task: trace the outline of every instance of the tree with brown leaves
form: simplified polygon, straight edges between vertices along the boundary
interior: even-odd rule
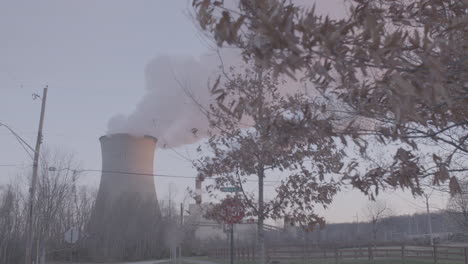
[[[245,60],[251,60],[265,67],[272,68],[276,75],[287,75],[293,78],[304,75],[304,79],[312,83],[318,91],[327,96],[336,98],[346,105],[345,112],[371,121],[371,126],[356,124],[347,132],[354,138],[377,141],[383,144],[395,143],[399,144],[392,161],[388,166],[369,168],[364,175],[356,171],[349,174],[349,178],[354,185],[367,193],[368,187],[389,184],[396,187],[409,186],[415,195],[423,193],[418,181],[426,180],[435,185],[447,183],[452,194],[461,190],[456,177],[463,177],[468,169],[467,159],[468,151],[468,51],[468,2],[448,0],[414,0],[410,1],[374,0],[352,0],[348,17],[336,19],[318,14],[314,8],[307,8],[295,5],[289,1],[271,0],[239,0],[234,8],[221,1],[209,0],[193,0],[196,19],[203,30],[210,33],[219,46],[233,46],[241,49]]]
[[[318,14],[315,9],[298,6],[288,1],[272,0],[239,0],[234,8],[221,1],[209,0],[193,0],[195,16],[202,30],[209,33],[219,46],[237,47],[241,50],[244,60],[272,74],[241,76],[222,88],[216,83],[213,93],[218,99],[210,117],[211,126],[222,130],[210,139],[209,146],[215,155],[200,160],[199,171],[208,177],[217,177],[215,187],[242,184],[249,175],[256,175],[259,183],[257,204],[253,194],[243,194],[251,213],[259,218],[259,245],[263,245],[261,224],[266,217],[287,216],[306,226],[324,222],[313,211],[313,203],[328,205],[341,184],[350,184],[374,199],[380,190],[387,188],[408,188],[415,196],[423,193],[422,182],[432,185],[447,184],[452,194],[460,191],[458,180],[468,169],[467,159],[468,151],[468,70],[467,37],[468,25],[468,2],[448,0],[416,0],[412,1],[370,0],[353,0],[348,17],[336,19]],[[387,165],[364,165],[353,159],[345,165],[344,151],[332,139],[340,139],[344,146],[351,142],[358,147],[362,157],[368,158],[370,149],[377,144],[397,144],[392,159]],[[319,94],[329,101],[320,105],[322,115],[315,115],[311,98],[298,93],[283,97],[269,87],[283,76],[311,83]],[[264,205],[263,196],[263,182],[268,170],[293,171],[277,189],[276,197]],[[351,122],[336,119],[352,116]],[[331,101],[340,103],[340,107],[331,107]],[[340,175],[337,181],[331,181],[331,175]],[[241,124],[246,120],[252,123]],[[230,101],[225,98],[236,98]]]
[[[331,203],[333,197],[339,189],[339,181],[330,176],[339,172],[343,165],[342,161],[344,154],[334,139],[332,123],[336,121],[333,115],[326,116],[322,114],[319,107],[313,104],[310,99],[300,94],[281,94],[278,88],[278,81],[266,71],[257,67],[250,67],[242,74],[230,72],[224,85],[215,86],[213,94],[217,95],[216,104],[211,105],[208,116],[213,133],[206,146],[210,154],[204,156],[194,163],[202,177],[215,179],[214,183],[207,186],[208,192],[213,196],[217,196],[221,187],[234,186],[240,189],[240,198],[246,209],[246,216],[257,217],[257,240],[259,263],[265,263],[264,220],[269,218],[276,219],[287,217],[306,228],[312,228],[317,224],[324,226],[324,219],[316,214],[314,209],[316,205],[325,207]],[[288,176],[283,178],[269,198],[265,199],[265,182],[269,182],[267,178],[284,172]],[[254,181],[258,184],[256,190],[252,190],[245,184],[250,181]]]

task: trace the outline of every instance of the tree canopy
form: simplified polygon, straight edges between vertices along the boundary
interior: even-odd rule
[[[314,7],[310,8],[296,5],[290,1],[268,0],[239,0],[234,8],[223,1],[205,0],[193,0],[197,20],[201,28],[210,34],[219,46],[238,47],[242,52],[244,59],[272,69],[274,75],[286,75],[296,79],[313,83],[318,92],[328,98],[335,98],[344,104],[343,111],[372,121],[372,127],[357,124],[347,131],[353,138],[370,139],[382,143],[397,142],[400,146],[395,152],[391,163],[386,166],[369,168],[365,174],[355,172],[349,173],[348,177],[355,186],[389,184],[393,186],[410,187],[415,194],[422,193],[418,181],[426,180],[432,184],[448,183],[452,194],[460,190],[457,177],[463,177],[468,168],[466,161],[468,153],[468,70],[467,38],[468,34],[468,2],[447,0],[415,0],[411,1],[371,0],[350,0],[349,15],[343,18],[335,19],[319,14]],[[360,190],[368,192],[369,188],[365,187]]]

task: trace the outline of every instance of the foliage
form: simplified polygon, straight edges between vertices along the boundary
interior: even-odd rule
[[[218,95],[217,104],[211,106],[209,118],[211,126],[215,131],[208,141],[208,148],[212,154],[203,157],[195,164],[201,176],[215,178],[215,183],[207,186],[209,193],[213,195],[223,186],[236,186],[241,188],[241,197],[246,207],[248,216],[256,216],[263,219],[271,217],[275,219],[287,216],[294,219],[303,226],[312,228],[317,223],[323,225],[325,221],[314,213],[314,204],[328,206],[339,187],[339,182],[326,175],[339,172],[343,165],[341,159],[344,154],[333,139],[332,124],[335,120],[333,116],[324,116],[309,99],[299,94],[285,95],[280,94],[277,81],[270,74],[265,74],[259,79],[260,69],[247,68],[243,74],[233,73],[223,87],[217,87],[214,93]],[[285,172],[289,174],[277,187],[275,196],[260,208],[255,198],[260,194],[245,188],[245,183],[253,178],[259,181],[271,174]]]
[[[468,154],[468,120],[468,73],[467,69],[468,3],[464,1],[442,0],[414,0],[410,1],[374,0],[352,0],[348,17],[336,19],[318,14],[315,9],[298,6],[288,1],[270,0],[239,0],[235,8],[228,7],[223,1],[205,0],[193,0],[197,20],[202,29],[210,33],[219,46],[227,45],[240,48],[245,60],[252,60],[266,68],[272,68],[275,75],[287,75],[294,78],[305,74],[304,80],[310,81],[320,93],[345,103],[344,111],[371,120],[371,126],[365,126],[356,122],[349,134],[367,141],[371,135],[382,144],[397,142],[399,146],[389,166],[369,168],[366,174],[362,175],[356,171],[349,173],[349,182],[368,194],[372,186],[410,187],[414,194],[421,194],[420,180],[431,176],[433,185],[448,183],[451,193],[457,193],[460,189],[456,176],[462,177],[468,169],[466,158]],[[421,150],[424,146],[436,146],[436,148]]]
[[[221,86],[218,80],[212,91],[216,98],[216,104],[211,105],[207,115],[212,133],[207,145],[210,154],[199,159],[194,164],[202,177],[215,178],[214,183],[207,186],[209,194],[215,197],[220,187],[235,186],[241,189],[240,198],[246,209],[246,216],[253,216],[257,218],[257,255],[261,264],[265,262],[264,220],[268,218],[279,219],[285,217],[292,219],[304,228],[311,229],[318,224],[322,227],[326,221],[315,212],[315,205],[327,207],[338,190],[340,183],[332,178],[330,174],[338,173],[343,166],[342,159],[345,155],[334,139],[333,124],[336,120],[333,115],[326,115],[320,111],[320,107],[306,96],[296,93],[281,93],[278,88],[279,80],[263,68],[252,65],[242,73],[231,72],[225,76],[225,81]],[[274,173],[288,173],[287,177],[282,180],[268,201],[264,199],[264,186],[265,178]],[[258,182],[258,189],[254,191],[248,189],[245,184],[252,180]]]

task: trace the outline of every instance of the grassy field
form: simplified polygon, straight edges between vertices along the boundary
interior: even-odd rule
[[[377,259],[373,261],[365,260],[354,259],[350,260],[342,260],[337,264],[401,264],[403,263],[401,259]],[[184,258],[181,264],[200,264],[205,261],[217,264],[230,264],[229,260],[217,259],[205,257],[193,257],[189,258]],[[335,260],[329,259],[325,260],[316,259],[308,261],[289,261],[273,262],[276,264],[336,264]],[[435,263],[431,260],[413,260],[406,260],[403,264],[432,264]],[[464,264],[464,261],[444,261],[440,260],[437,264]],[[235,259],[234,264],[255,264],[255,261],[236,261]],[[148,261],[146,262],[133,262],[136,264],[142,264],[153,263],[157,261]],[[158,261],[158,264],[172,264],[172,262],[168,261]],[[57,262],[56,262],[50,264],[69,264],[69,262],[65,262],[61,263]],[[91,264],[96,264],[94,263],[88,263]]]
[[[377,259],[373,261],[356,259],[350,259],[346,260],[342,260],[337,263],[340,264],[401,264],[404,262],[400,259]],[[317,259],[306,261],[289,261],[273,262],[279,264],[336,264],[335,260],[331,259],[324,260]],[[433,260],[420,260],[408,259],[403,263],[408,264],[434,264]],[[194,258],[200,260],[204,260],[219,264],[230,264],[229,260],[216,259],[208,258]],[[446,261],[440,260],[437,264],[464,264],[464,261]],[[255,261],[234,261],[234,264],[255,264]],[[195,263],[183,263],[186,264],[197,264]]]

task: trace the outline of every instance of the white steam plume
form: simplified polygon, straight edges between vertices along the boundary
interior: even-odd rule
[[[220,62],[218,54],[201,56],[198,60],[191,57],[177,57],[161,56],[150,61],[146,67],[146,93],[132,114],[127,116],[118,115],[111,118],[108,125],[108,134],[121,133],[127,133],[137,135],[149,135],[157,137],[159,147],[177,147],[181,145],[193,143],[207,135],[208,123],[205,116],[200,110],[197,103],[204,107],[208,107],[210,100],[209,83],[213,83],[219,74],[219,68]],[[193,128],[198,130],[196,137],[192,132]],[[223,59],[229,59],[229,55],[223,54]],[[192,99],[187,92],[193,95]]]
[[[161,56],[150,61],[146,67],[146,92],[133,113],[127,116],[119,115],[112,117],[108,124],[108,134],[125,133],[136,135],[151,135],[158,139],[158,147],[171,148],[193,143],[208,135],[208,120],[199,107],[208,109],[213,99],[209,90],[219,76],[224,77],[221,70],[223,65],[227,72],[232,65],[236,67],[235,72],[241,72],[246,65],[241,59],[241,55],[235,50],[224,50],[219,54],[203,55],[198,60],[191,57],[177,57]],[[280,88],[281,94],[311,91],[311,87],[305,88],[303,83],[286,78]],[[192,133],[193,129],[197,130],[196,134]],[[220,86],[224,82],[222,77]]]
[[[123,115],[114,116],[109,120],[107,133],[111,134],[118,133],[127,133],[137,135],[149,135],[157,137],[159,147],[176,147],[186,144],[193,143],[207,135],[208,125],[206,118],[201,112],[195,101],[204,107],[208,107],[210,100],[209,83],[213,83],[220,73],[221,62],[217,53],[209,55],[204,55],[197,59],[190,57],[161,56],[150,61],[146,67],[146,93],[132,114],[127,116]],[[244,65],[238,50],[223,50],[221,55],[225,63],[226,71],[233,65],[239,66]],[[302,83],[289,80],[280,87],[283,93],[308,90],[312,97],[316,94],[311,87],[305,88]],[[343,3],[338,0],[331,1],[318,5],[319,11],[325,12],[334,10],[338,7],[343,7]],[[297,5],[310,6],[309,0],[293,0]],[[186,94],[188,90],[195,97],[191,98]],[[192,129],[197,129],[197,137],[192,133]]]

